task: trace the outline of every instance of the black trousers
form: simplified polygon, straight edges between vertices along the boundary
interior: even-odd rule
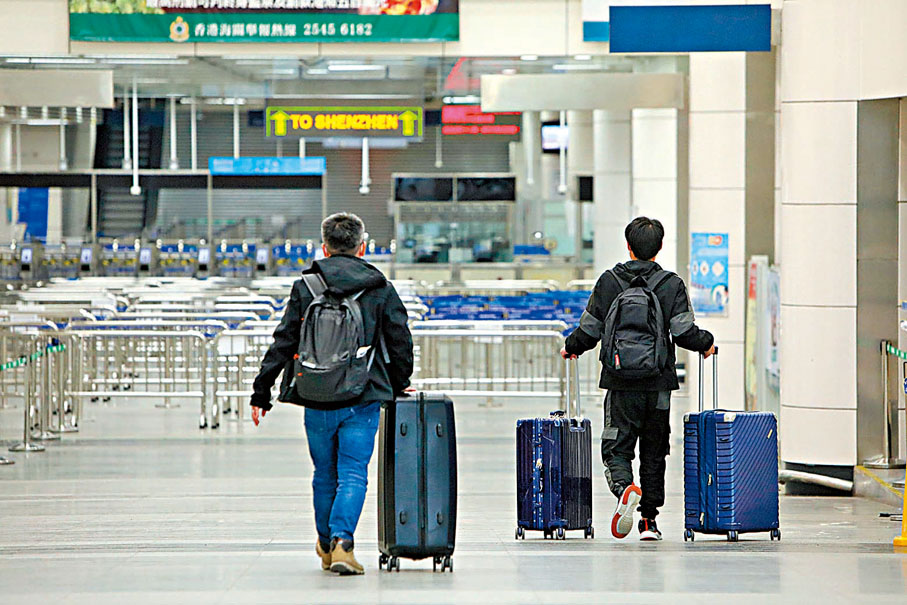
[[[633,483],[632,461],[634,460],[637,441],[639,441],[640,459],[640,485],[642,493],[639,510],[644,518],[655,519],[659,508],[664,505],[666,460],[670,447],[670,392],[611,391],[607,394],[604,405],[604,430],[602,434],[601,452],[607,481],[612,492],[619,497],[623,489]]]

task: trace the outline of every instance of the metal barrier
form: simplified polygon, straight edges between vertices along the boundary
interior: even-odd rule
[[[68,394],[77,399],[91,398],[108,400],[114,397],[147,398],[162,400],[162,407],[169,407],[171,399],[198,399],[200,403],[200,429],[208,425],[207,413],[208,379],[210,364],[209,339],[201,332],[192,330],[156,329],[130,329],[125,326],[121,329],[81,329],[68,331],[79,371],[75,374]]]
[[[560,332],[549,330],[505,330],[423,329],[413,329],[417,360],[413,383],[416,387],[431,390],[443,390],[453,396],[463,395],[485,397],[491,402],[494,397],[509,397],[558,398],[562,406],[566,375],[563,362],[558,353],[564,339]]]
[[[212,428],[218,428],[222,413],[229,414],[228,418],[242,420],[245,416],[245,406],[253,392],[252,385],[260,369],[261,361],[272,342],[274,326],[246,329],[228,330],[219,334],[214,343],[215,358],[214,363],[216,369],[215,376],[214,406],[212,414]]]

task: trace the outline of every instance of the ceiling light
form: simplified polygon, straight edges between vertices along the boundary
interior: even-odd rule
[[[5,62],[11,64],[26,64],[30,63],[30,59],[26,57],[11,57],[5,59]]]
[[[330,64],[327,69],[331,72],[352,72],[375,71],[385,71],[386,67],[383,65],[361,64]]]
[[[123,59],[117,58],[115,59],[105,59],[104,62],[113,65],[186,65],[189,63],[188,59],[167,59],[163,60],[141,59]]]
[[[518,71],[514,68],[504,68],[501,73],[505,75],[515,75]]]
[[[442,100],[445,104],[452,105],[460,104],[473,105],[481,102],[481,97],[477,95],[467,95],[463,96],[445,96]]]
[[[599,70],[598,66],[593,65],[573,64],[556,64],[552,66],[552,70],[559,71],[597,71]]]
[[[31,58],[31,64],[64,64],[68,65],[83,64],[96,64],[96,59],[76,58]]]
[[[328,70],[324,68],[311,68],[306,70],[306,74],[315,76],[318,75],[328,75]]]
[[[522,55],[520,58],[521,61],[536,61],[539,59],[538,55],[530,54],[526,54],[528,55]]]
[[[109,60],[127,59],[132,60],[172,60],[180,58],[179,55],[159,54],[118,54],[114,55],[108,54],[87,54],[86,57],[91,58]]]
[[[574,57],[575,60],[580,61],[587,61],[591,60],[592,56],[588,54],[579,54]]]

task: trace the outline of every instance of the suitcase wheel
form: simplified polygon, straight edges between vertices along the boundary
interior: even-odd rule
[[[592,526],[585,528],[584,533],[584,539],[594,539],[594,529]]]
[[[387,564],[387,572],[391,572],[395,570],[398,572],[400,571],[400,566],[399,557],[393,556],[388,559]]]
[[[772,541],[776,540],[780,541],[781,539],[781,533],[780,529],[775,529],[771,531],[771,539]]]
[[[383,569],[386,564],[388,563],[389,558],[386,554],[381,554],[379,557],[379,569]]]
[[[730,542],[738,542],[739,538],[738,532],[733,530],[728,532],[727,536],[727,540]]]
[[[525,532],[524,528],[520,527],[517,527],[515,533],[515,539],[519,540],[521,539],[525,539]]]
[[[448,556],[443,557],[437,556],[433,558],[433,571],[436,572],[438,571],[438,567],[440,564],[440,570],[442,573],[447,570],[453,571],[453,567],[452,558]]]
[[[684,540],[685,542],[689,541],[691,542],[695,540],[695,536],[694,532],[690,529],[686,529],[684,533]]]
[[[558,540],[565,540],[566,538],[566,534],[564,529],[562,528],[558,528],[557,531],[556,535]]]

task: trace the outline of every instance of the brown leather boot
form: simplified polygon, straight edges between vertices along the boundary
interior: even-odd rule
[[[316,552],[321,559],[322,566],[322,570],[327,571],[331,569],[332,558],[330,545],[329,543],[327,552],[322,548],[321,539],[316,540]]]
[[[354,544],[352,540],[343,540],[335,538],[332,545],[330,570],[341,575],[359,575],[364,574],[364,567],[354,558]]]

